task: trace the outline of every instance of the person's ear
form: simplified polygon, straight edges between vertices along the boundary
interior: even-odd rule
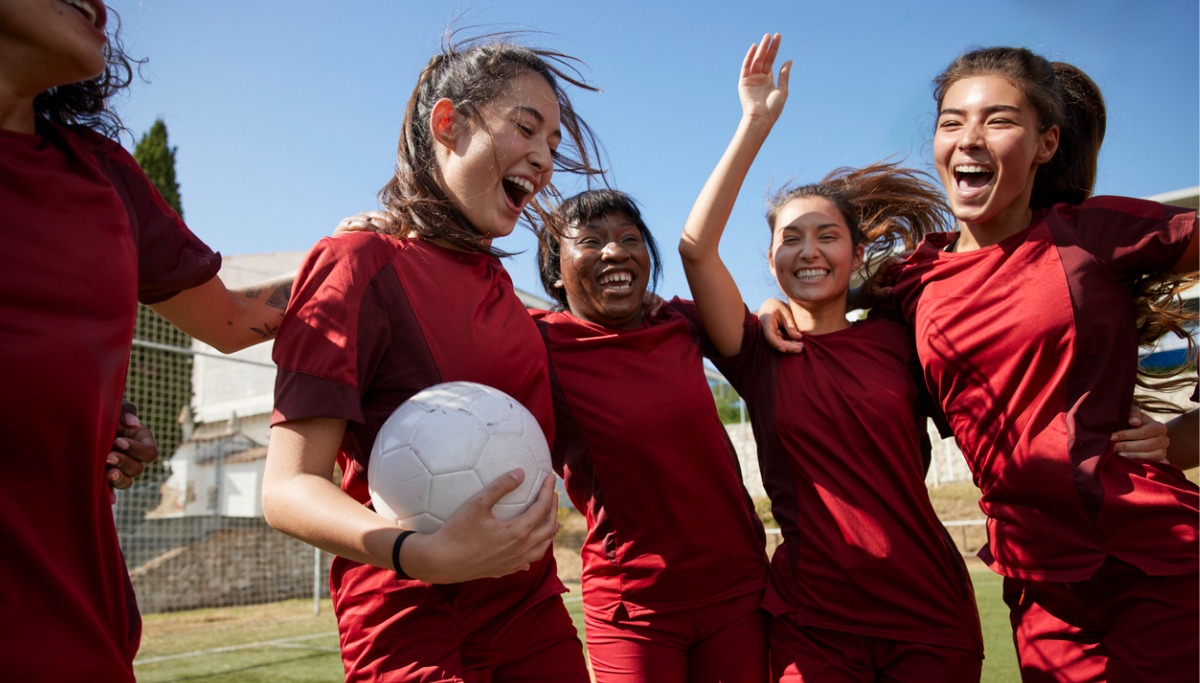
[[[435,103],[430,113],[429,124],[433,139],[439,144],[451,150],[455,149],[458,143],[460,133],[463,127],[463,118],[448,98],[442,98]]]
[[[1035,159],[1036,163],[1040,164],[1045,164],[1051,160],[1056,152],[1059,144],[1060,131],[1058,126],[1054,125],[1043,134],[1039,140],[1039,147]]]
[[[853,269],[857,270],[861,268],[863,264],[863,260],[865,252],[865,247],[862,243],[855,246],[855,251],[852,265]]]

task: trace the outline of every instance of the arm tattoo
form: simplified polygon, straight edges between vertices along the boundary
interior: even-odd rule
[[[281,310],[285,310],[290,298],[290,289],[293,282],[289,281],[274,286],[266,302],[267,305]]]

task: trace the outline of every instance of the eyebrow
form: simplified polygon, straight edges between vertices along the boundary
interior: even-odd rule
[[[818,225],[812,227],[816,230],[826,230],[826,229],[842,227],[841,224],[831,221],[830,222],[818,224]],[[801,227],[790,224],[777,229],[779,233],[790,231],[795,232],[800,232],[804,231]]]
[[[985,107],[982,111],[986,115],[990,115],[999,112],[1014,112],[1019,113],[1023,110],[1019,107],[1014,105],[1000,104],[996,104]],[[939,117],[947,114],[954,115],[965,116],[967,111],[955,108],[944,108],[939,113]]]

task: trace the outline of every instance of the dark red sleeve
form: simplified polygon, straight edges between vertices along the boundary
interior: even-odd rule
[[[221,257],[191,232],[179,216],[165,201],[132,157],[117,144],[89,131],[85,134],[96,151],[100,168],[111,181],[127,209],[138,250],[138,298],[142,303],[151,304],[163,301],[183,291],[203,284],[216,275],[221,265]]]
[[[1077,206],[1062,205],[1051,208],[1047,220],[1064,220],[1074,231],[1080,243],[1097,260],[1113,279],[1120,281],[1133,279],[1143,275],[1167,272],[1177,264],[1192,239],[1196,220],[1195,210],[1131,198],[1101,196],[1092,198]]]
[[[347,234],[323,239],[310,252],[298,273],[284,320],[274,344],[273,357],[278,366],[272,424],[306,418],[339,418],[358,425],[364,422],[360,384],[369,374],[369,367],[376,363],[380,351],[392,342],[374,282],[394,251],[386,249],[383,241],[370,234]],[[359,335],[364,319],[373,321],[369,335]]]

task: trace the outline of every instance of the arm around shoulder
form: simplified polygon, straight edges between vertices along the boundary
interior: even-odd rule
[[[231,353],[275,337],[287,306],[294,278],[290,276],[235,290],[228,289],[217,275],[200,286],[183,291],[167,300],[150,305],[152,309],[183,331],[225,353]]]

